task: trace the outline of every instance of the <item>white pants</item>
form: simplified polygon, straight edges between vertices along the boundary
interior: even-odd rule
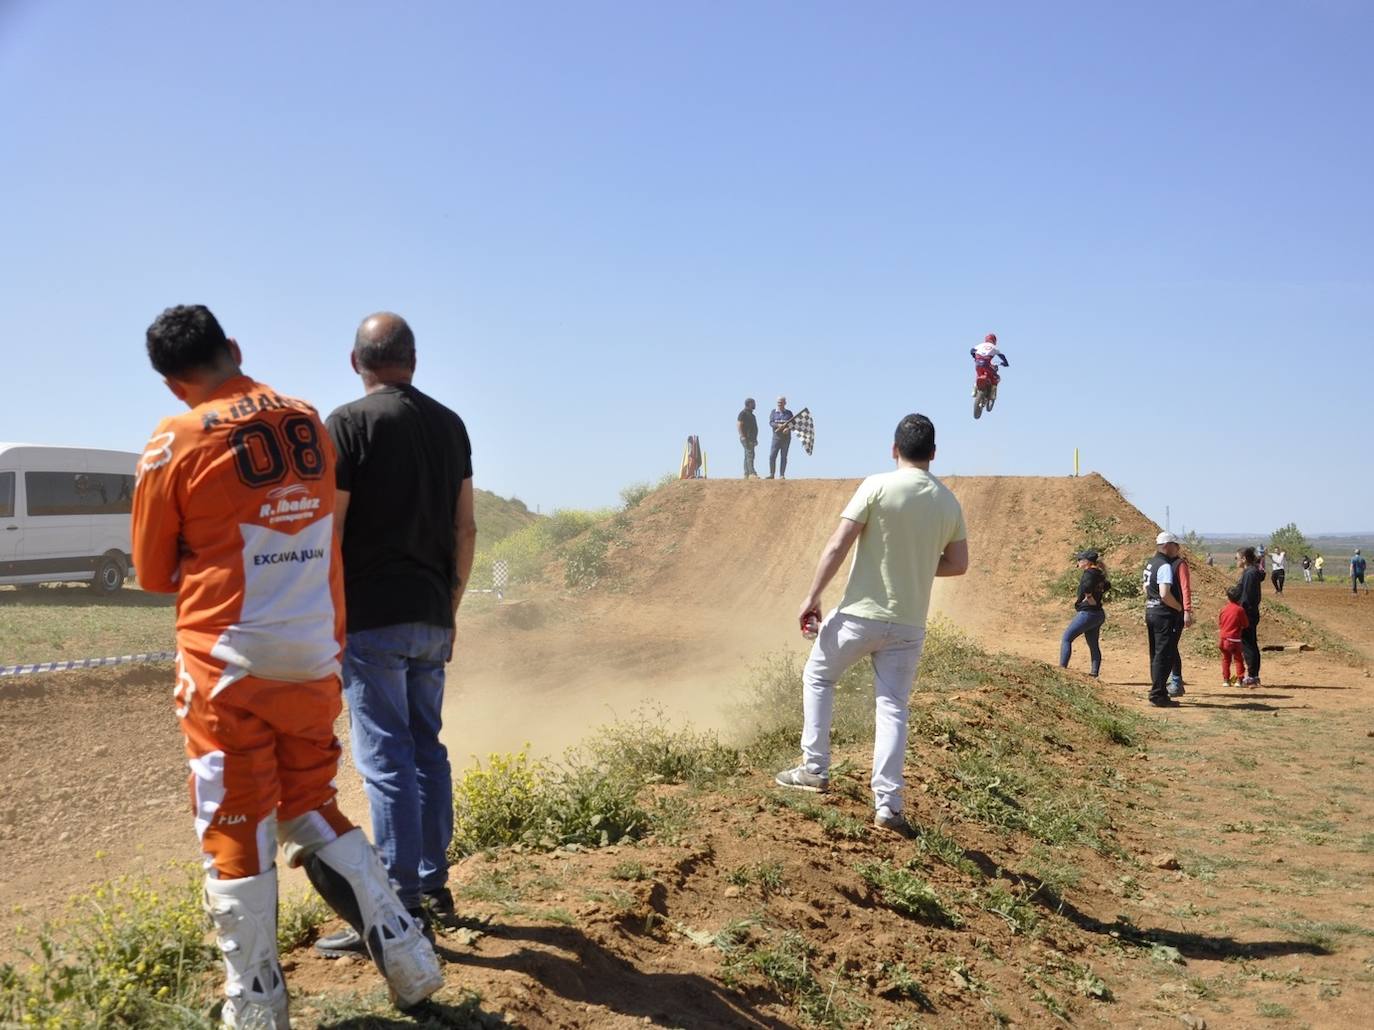
[[[830,766],[830,734],[836,681],[854,664],[870,654],[874,664],[875,740],[871,786],[875,796],[875,807],[896,814],[902,811],[903,765],[908,729],[908,704],[924,642],[925,628],[844,615],[834,610],[825,618],[803,672],[804,724],[801,741],[805,769],[814,774],[827,774]]]

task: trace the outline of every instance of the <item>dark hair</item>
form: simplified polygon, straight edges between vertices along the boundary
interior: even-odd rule
[[[894,440],[899,453],[903,459],[913,462],[928,461],[933,457],[935,449],[935,428],[931,420],[922,414],[913,413],[905,416],[896,428]]]
[[[353,353],[359,368],[373,371],[385,368],[414,368],[416,363],[415,340],[413,332],[404,318],[389,312],[378,312],[364,319],[356,333]]]
[[[1242,558],[1247,565],[1252,565],[1257,563],[1258,559],[1256,549],[1253,546],[1244,548],[1241,552]]]
[[[153,368],[164,377],[183,378],[188,374],[213,369],[230,353],[227,337],[213,314],[205,305],[178,305],[164,310],[146,330],[147,352]]]
[[[1232,585],[1226,589],[1226,596],[1229,602],[1239,603],[1241,596],[1241,592],[1238,585]]]

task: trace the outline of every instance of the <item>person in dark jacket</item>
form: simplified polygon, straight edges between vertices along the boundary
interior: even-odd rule
[[[1154,707],[1174,707],[1179,704],[1169,695],[1168,684],[1178,658],[1179,639],[1184,628],[1184,606],[1176,579],[1177,562],[1180,551],[1177,537],[1166,531],[1157,536],[1157,553],[1145,564],[1142,581],[1145,598],[1145,619],[1150,650],[1151,689],[1148,702]]]
[[[1106,619],[1103,600],[1110,586],[1105,573],[1100,565],[1098,552],[1090,549],[1079,553],[1076,558],[1081,573],[1075,604],[1075,615],[1066,629],[1061,640],[1059,666],[1067,668],[1071,658],[1073,641],[1081,634],[1086,640],[1091,659],[1090,676],[1099,676],[1102,658],[1099,644],[1100,630]]]
[[[1238,563],[1241,567],[1241,574],[1237,586],[1240,593],[1239,602],[1249,618],[1249,626],[1241,633],[1241,642],[1246,668],[1246,675],[1241,681],[1241,686],[1260,686],[1261,655],[1257,639],[1257,628],[1260,618],[1261,585],[1264,578],[1255,547],[1248,547],[1236,552]]]

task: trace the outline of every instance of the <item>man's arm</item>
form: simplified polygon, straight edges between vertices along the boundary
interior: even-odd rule
[[[136,484],[132,506],[131,529],[133,560],[138,586],[149,592],[176,593],[179,587],[182,552],[180,507],[176,494],[171,463],[172,433],[165,433],[154,439],[166,438],[167,461],[154,468],[147,467],[147,455]]]
[[[819,611],[822,593],[840,568],[853,545],[863,531],[864,524],[843,517],[822,552],[810,590],[799,611],[799,618],[804,617],[808,612]]]
[[[742,442],[746,440],[746,432],[744,424],[742,420],[737,420],[737,430],[739,437]]]
[[[457,581],[453,597],[453,609],[455,617],[464,594],[473,564],[477,531],[475,517],[473,484],[470,476],[463,480],[458,494],[455,517]]]
[[[1161,583],[1159,589],[1162,603],[1166,606],[1176,611],[1183,611],[1183,607],[1181,603],[1174,595],[1172,585],[1168,583]]]
[[[1192,600],[1190,566],[1186,560],[1180,560],[1177,569],[1185,627],[1190,627],[1194,622],[1194,617]]]
[[[935,573],[936,577],[951,577],[964,575],[967,571],[969,564],[969,555],[967,539],[962,539],[948,544],[942,554]]]
[[[338,489],[336,493],[334,512],[334,537],[341,545],[344,537],[345,525],[351,495],[350,491]]]

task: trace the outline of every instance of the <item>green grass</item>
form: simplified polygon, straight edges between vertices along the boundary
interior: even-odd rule
[[[862,840],[868,835],[869,825],[847,814],[836,807],[817,802],[808,797],[789,794],[778,794],[769,799],[776,805],[787,808],[820,824],[826,835],[838,840]]]
[[[726,874],[727,881],[737,887],[757,886],[765,897],[780,892],[783,887],[783,866],[781,862],[768,861],[751,863],[734,868]]]
[[[957,927],[962,925],[963,919],[944,902],[931,886],[911,868],[894,866],[889,861],[862,863],[855,870],[864,882],[874,890],[883,905],[916,920],[938,926]]]
[[[148,594],[130,586],[110,597],[99,596],[83,585],[56,585],[29,592],[0,586],[0,665],[21,664],[174,650],[175,615],[172,596]]]

